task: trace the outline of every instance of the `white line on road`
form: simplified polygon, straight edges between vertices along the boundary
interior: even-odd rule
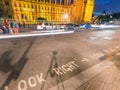
[[[120,56],[120,53],[117,53],[116,56]]]
[[[0,39],[4,39],[13,38],[25,37],[38,36],[42,36],[53,35],[66,34],[74,33],[74,31],[67,31],[65,32],[58,32],[44,33],[36,33],[26,34],[28,33],[24,34],[26,33],[15,35],[8,35],[0,36]]]
[[[44,31],[40,30],[42,31],[37,30],[39,31],[33,31],[36,32],[44,32],[42,33],[47,32],[64,32],[66,30],[45,30],[47,31],[43,30]]]
[[[104,37],[104,39],[108,40],[112,40],[114,38],[110,37]]]
[[[84,58],[80,61],[84,62],[88,62],[89,60],[86,58]]]
[[[98,38],[95,37],[89,37],[89,39],[94,40]]]

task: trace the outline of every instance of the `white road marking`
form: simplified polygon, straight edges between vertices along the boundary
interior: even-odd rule
[[[39,31],[33,31],[36,32],[64,32],[66,30],[45,30],[41,31],[37,30]]]
[[[95,37],[89,37],[89,39],[94,40],[98,38]]]
[[[104,37],[104,39],[108,40],[112,40],[114,38],[110,37]]]
[[[84,62],[88,62],[89,60],[86,58],[84,58],[80,61]]]
[[[41,74],[37,74],[34,76],[30,76],[27,80],[25,79],[19,81],[18,84],[18,90],[28,90],[30,88],[37,87],[35,86],[40,85],[45,82],[47,81],[43,78],[43,76],[44,78],[43,73],[39,73]]]
[[[5,90],[8,90],[8,86],[5,86]]]
[[[58,32],[44,33],[36,33],[26,34],[28,33],[24,34],[26,33],[15,35],[4,35],[0,36],[0,39],[4,39],[13,38],[25,37],[38,36],[42,36],[53,35],[66,34],[74,33],[74,31],[65,31],[63,32]]]
[[[120,56],[120,53],[115,54],[118,56]]]

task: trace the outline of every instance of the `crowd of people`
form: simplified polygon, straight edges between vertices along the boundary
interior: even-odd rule
[[[21,28],[25,28],[25,22],[24,22],[21,24],[17,22],[14,20],[10,20],[4,19],[4,21],[2,22],[0,22],[0,30],[2,30],[2,33],[5,34],[10,34],[10,35],[14,34],[18,34],[20,29]],[[83,29],[90,30],[91,30],[91,25],[88,21],[87,23],[80,23],[79,25],[79,29],[80,27],[83,31]]]
[[[19,29],[21,26],[21,24],[16,22],[15,20],[9,20],[5,19],[4,22],[0,22],[0,29],[1,29],[3,34],[7,34],[6,33],[11,35],[14,34],[18,34],[19,33]]]

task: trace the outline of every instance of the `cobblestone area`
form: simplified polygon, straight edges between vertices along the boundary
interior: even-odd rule
[[[118,61],[116,61],[115,64],[114,64],[108,68],[107,68],[96,76],[87,82],[83,84],[83,85],[76,89],[77,90],[120,90],[120,60]]]

